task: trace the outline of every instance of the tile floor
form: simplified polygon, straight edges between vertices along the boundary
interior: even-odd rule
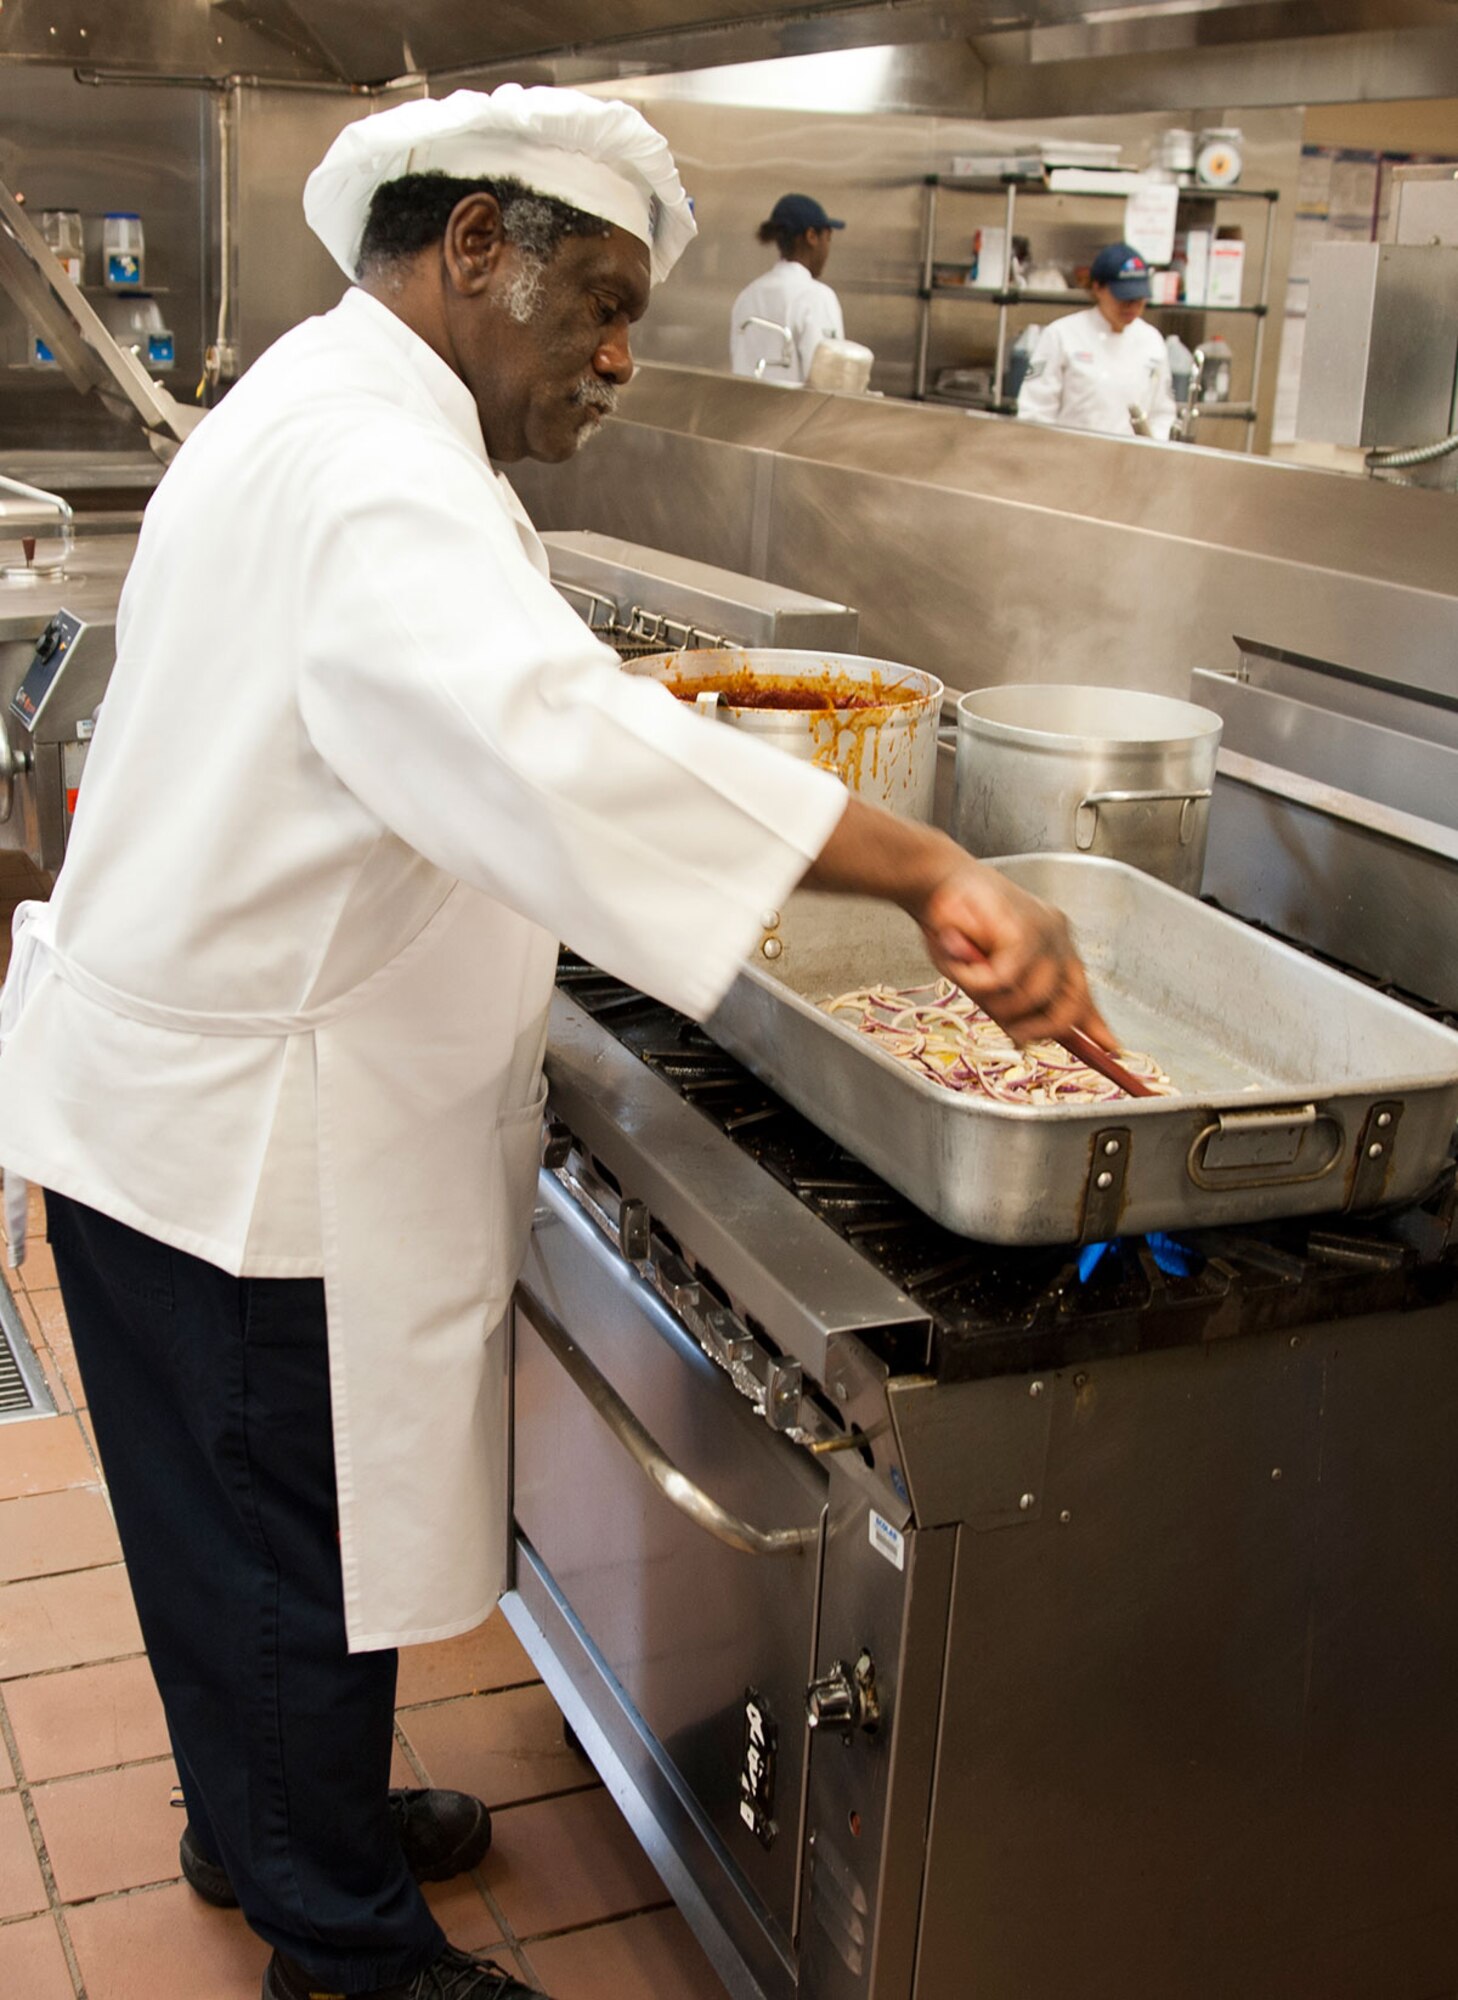
[[[57,1416],[0,1423],[0,1956],[0,1993],[8,2000],[256,2000],[267,1950],[237,1915],[205,1907],[177,1877],[181,1814],[172,1807],[173,1766],[98,1468],[49,1248],[40,1238],[11,1287],[58,1404]],[[494,1810],[495,1841],[480,1871],[426,1894],[455,1942],[487,1948],[558,2000],[724,2000],[724,1990],[589,1765],[564,1745],[559,1715],[500,1613],[471,1636],[401,1654],[395,1782],[433,1782],[478,1791]]]

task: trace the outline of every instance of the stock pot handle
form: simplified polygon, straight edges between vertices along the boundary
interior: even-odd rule
[[[1106,805],[1184,801],[1179,826],[1180,845],[1188,845],[1193,837],[1195,817],[1193,809],[1198,802],[1212,798],[1212,789],[1193,789],[1110,790],[1087,793],[1080,802],[1075,814],[1075,839],[1077,848],[1082,851],[1090,850],[1096,837],[1099,806]]]
[[[819,1527],[761,1530],[724,1509],[674,1465],[623,1399],[572,1338],[555,1314],[533,1292],[518,1284],[515,1300],[525,1309],[534,1331],[630,1456],[673,1507],[720,1542],[745,1554],[773,1556],[803,1553],[819,1543]]]

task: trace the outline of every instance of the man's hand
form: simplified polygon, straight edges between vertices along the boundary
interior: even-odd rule
[[[1105,1046],[1116,1050],[1119,1044],[1091,999],[1085,973],[1063,915],[972,857],[945,836],[917,822],[899,819],[852,798],[829,841],[802,880],[805,887],[870,895],[897,903],[919,922],[937,970],[961,987],[1019,1042],[1058,1037],[1074,1026]]]

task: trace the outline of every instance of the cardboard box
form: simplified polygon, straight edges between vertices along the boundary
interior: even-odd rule
[[[1211,245],[1205,303],[1218,306],[1238,306],[1242,299],[1245,246],[1242,240],[1218,237]]]
[[[1192,305],[1206,304],[1209,278],[1210,255],[1214,238],[1209,230],[1191,230],[1186,235],[1186,265],[1184,285],[1185,302]]]

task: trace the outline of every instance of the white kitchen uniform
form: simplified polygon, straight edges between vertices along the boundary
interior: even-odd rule
[[[815,350],[823,340],[845,338],[840,302],[833,289],[812,277],[806,265],[783,258],[775,266],[744,288],[735,300],[731,316],[730,350],[733,373],[752,376],[762,358],[765,362],[764,380],[804,384]],[[764,327],[742,327],[742,322],[752,315],[789,328],[793,338],[793,358],[787,367],[783,337]]]
[[[1018,396],[1017,417],[1093,431],[1129,436],[1135,434],[1129,412],[1131,405],[1144,410],[1152,437],[1167,441],[1175,414],[1171,377],[1164,339],[1141,318],[1117,333],[1095,306],[1051,323],[1041,335]]]
[[[0,1159],[10,1168],[236,1275],[325,1277],[347,1625],[353,1650],[446,1637],[483,1619],[503,1584],[507,1537],[502,1319],[530,1228],[542,1098],[540,1068],[559,935],[595,962],[700,1018],[718,1001],[759,929],[830,835],[847,797],[836,779],[701,720],[652,683],[627,676],[549,584],[544,550],[518,502],[488,462],[472,397],[454,371],[385,307],[358,290],[275,345],[190,438],[150,503],[118,615],[118,659],[87,765],[71,846],[53,901],[20,915],[0,1066]]]

